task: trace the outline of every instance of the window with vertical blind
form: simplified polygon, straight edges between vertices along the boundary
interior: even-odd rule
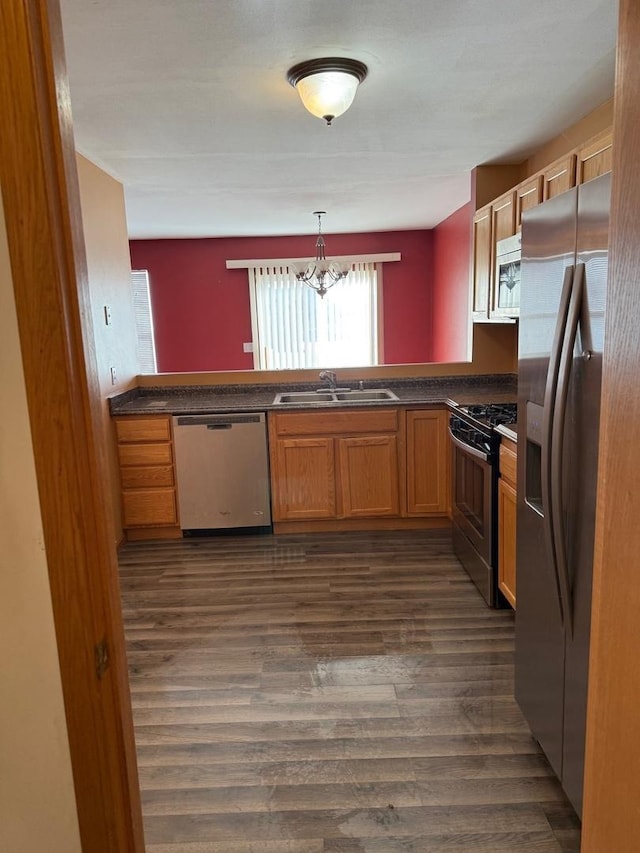
[[[145,374],[156,373],[157,369],[152,312],[149,287],[149,278],[147,270],[136,270],[131,272],[131,282],[137,338],[137,352],[141,373]]]
[[[254,352],[254,366],[258,369],[286,369],[342,366],[365,366],[378,364],[378,271],[375,263],[354,263],[348,276],[334,285],[322,299],[314,290],[296,279],[295,273],[286,266],[271,266],[249,267],[249,274]]]

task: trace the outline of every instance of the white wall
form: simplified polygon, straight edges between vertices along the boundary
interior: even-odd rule
[[[0,848],[8,853],[81,853],[52,609],[32,447],[3,210],[0,203],[0,393],[3,405],[0,433]]]

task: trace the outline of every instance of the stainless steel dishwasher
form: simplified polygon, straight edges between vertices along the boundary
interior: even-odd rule
[[[174,416],[173,421],[180,525],[183,530],[196,530],[270,526],[271,522],[266,425],[264,413],[250,414]]]

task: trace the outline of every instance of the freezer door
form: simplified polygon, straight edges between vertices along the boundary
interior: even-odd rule
[[[565,451],[566,540],[573,613],[573,633],[567,637],[565,671],[564,744],[562,784],[569,798],[580,815],[583,786],[593,554],[594,541],[601,382],[605,311],[608,250],[608,229],[611,176],[605,175],[581,186],[578,195],[577,249],[576,261],[585,265],[584,290],[580,322],[574,355],[566,418]]]
[[[519,432],[518,461],[517,560],[518,604],[516,612],[516,650],[515,695],[534,735],[542,747],[558,777],[562,776],[565,658],[565,636],[559,586],[545,526],[549,508],[543,498],[543,464],[545,449],[544,429],[545,417],[544,406],[552,346],[559,333],[558,324],[563,286],[573,281],[577,219],[577,193],[574,189],[524,213],[522,233],[522,268],[519,343],[518,408]]]

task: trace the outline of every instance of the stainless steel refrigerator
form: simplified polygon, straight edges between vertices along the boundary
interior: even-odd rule
[[[605,175],[554,198],[524,214],[522,230],[521,297],[519,339],[516,666],[516,698],[536,738],[543,749],[576,811],[581,814],[582,801],[599,424],[607,269],[610,175]]]

